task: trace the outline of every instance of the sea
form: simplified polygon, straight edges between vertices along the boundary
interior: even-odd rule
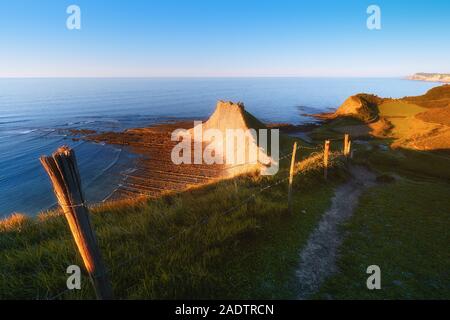
[[[32,216],[55,207],[56,201],[49,180],[39,161],[40,156],[49,155],[61,145],[68,145],[75,149],[86,199],[90,203],[97,203],[106,200],[123,181],[125,173],[135,169],[136,155],[122,147],[73,139],[70,129],[86,129],[100,132],[124,130],[128,128],[142,127],[166,121],[205,119],[212,113],[218,100],[243,101],[247,110],[261,120],[267,122],[300,124],[314,121],[307,114],[335,110],[348,96],[363,92],[376,94],[383,97],[400,97],[422,94],[439,83],[414,81],[398,78],[57,78],[0,78],[0,219],[16,212]]]

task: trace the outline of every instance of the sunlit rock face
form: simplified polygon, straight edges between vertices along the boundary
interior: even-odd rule
[[[265,125],[245,110],[244,104],[227,101],[218,101],[215,111],[206,122],[198,124],[193,128],[188,131],[195,141],[199,141],[203,143],[203,147],[208,150],[216,156],[222,156],[224,163],[228,165],[226,171],[226,176],[232,176],[247,172],[262,170],[272,159],[267,154],[270,144],[270,134]],[[265,129],[268,134],[265,145],[260,142],[264,139],[260,134],[260,129]]]
[[[343,103],[332,116],[334,117],[343,116],[351,116],[359,119],[365,122],[371,122],[378,119],[378,111],[377,106],[384,100],[374,95],[366,94],[359,94],[357,95],[351,96],[347,99]]]
[[[450,74],[432,73],[417,73],[409,77],[410,80],[429,81],[432,82],[437,82],[450,83]]]

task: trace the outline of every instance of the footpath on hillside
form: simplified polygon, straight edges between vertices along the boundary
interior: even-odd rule
[[[337,261],[339,248],[343,240],[343,236],[338,228],[350,218],[358,204],[358,200],[363,191],[370,187],[375,185],[376,175],[364,167],[357,165],[350,165],[349,170],[351,174],[350,180],[336,189],[331,206],[324,214],[316,229],[311,234],[306,245],[300,254],[300,264],[296,273],[299,284],[299,299],[306,299],[318,291],[322,283],[330,276],[338,271],[336,263]]]

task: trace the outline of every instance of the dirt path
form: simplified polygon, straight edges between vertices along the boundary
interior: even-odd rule
[[[352,214],[357,205],[359,197],[364,190],[369,187],[375,185],[375,175],[364,167],[360,166],[351,166],[349,168],[352,178],[346,183],[338,187],[332,200],[332,205],[324,215],[318,225],[309,238],[306,246],[300,254],[301,260],[299,267],[296,273],[299,283],[300,292],[298,296],[299,299],[306,299],[312,294],[318,291],[324,280],[337,271],[336,261],[337,259],[339,246],[341,245],[343,238],[339,230],[339,226],[349,218]]]

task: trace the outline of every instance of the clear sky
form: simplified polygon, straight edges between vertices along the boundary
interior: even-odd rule
[[[0,0],[0,77],[81,77],[85,76],[114,77],[187,76],[319,76],[402,76],[417,72],[450,72],[450,0],[444,0],[302,0],[130,0],[126,1],[102,0]],[[76,3],[81,9],[81,30],[67,30],[66,25],[66,7]],[[367,6],[375,4],[381,8],[381,30],[367,30]]]

